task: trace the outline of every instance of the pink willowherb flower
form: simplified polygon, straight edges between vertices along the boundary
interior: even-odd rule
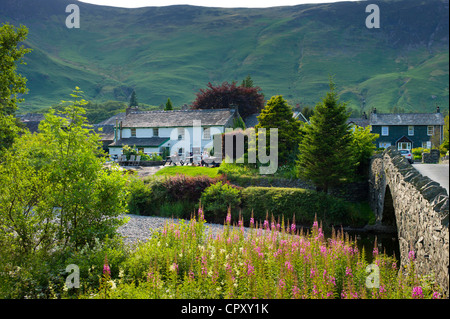
[[[432,296],[432,299],[441,299],[440,293],[438,292],[434,292]]]
[[[346,268],[346,275],[352,277],[352,272],[351,268],[347,267]]]
[[[423,294],[422,288],[421,286],[417,286],[413,288],[412,297],[416,299],[422,298],[424,297]]]
[[[105,274],[109,276],[111,273],[110,268],[108,264],[107,255],[105,255],[105,259],[103,267],[103,274]]]
[[[415,253],[412,249],[410,252],[409,250],[408,256],[411,261],[415,260]]]

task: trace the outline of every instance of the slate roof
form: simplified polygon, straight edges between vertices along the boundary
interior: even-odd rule
[[[356,125],[364,128],[370,125],[370,121],[369,119],[359,118],[349,118],[347,122],[349,124],[354,124]]]
[[[244,119],[245,127],[248,128],[252,128],[256,126],[259,123],[257,118],[260,114],[261,113],[256,113],[248,116]]]
[[[202,126],[227,125],[233,116],[235,111],[234,109],[203,109],[201,110],[185,110],[163,111],[151,111],[133,112],[129,114],[122,120],[122,128],[128,128],[143,127],[147,128],[158,127],[189,127],[193,126],[193,120],[200,120]]]
[[[125,119],[126,115],[126,113],[124,112],[120,113],[119,113],[95,125],[101,126],[110,125],[114,126],[115,124],[116,126],[116,119],[120,121],[121,120]]]
[[[387,126],[398,125],[444,125],[444,117],[442,113],[412,113],[390,114],[378,114],[371,114],[370,121],[370,125],[383,125]]]
[[[158,147],[170,139],[170,138],[157,137],[143,138],[132,137],[130,138],[123,138],[112,143],[108,145],[111,147],[117,146],[115,147],[121,147],[125,145],[133,146],[140,147],[138,146],[145,147]]]

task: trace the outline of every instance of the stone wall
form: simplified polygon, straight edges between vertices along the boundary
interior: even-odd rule
[[[435,149],[431,149],[429,153],[422,153],[422,163],[430,163],[432,164],[439,163],[440,154],[439,150]]]
[[[448,298],[449,290],[449,198],[446,190],[437,183],[428,178],[421,175],[394,147],[390,147],[381,154],[372,158],[369,182],[369,200],[378,224],[382,224],[385,220],[389,220],[388,216],[383,216],[386,212],[393,211],[395,215],[395,221],[397,228],[401,257],[401,264],[408,263],[408,252],[412,250],[416,253],[416,268],[421,275],[434,274],[436,280],[444,290]],[[390,207],[384,201],[388,197]]]

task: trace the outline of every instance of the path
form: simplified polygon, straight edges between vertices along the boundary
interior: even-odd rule
[[[450,194],[449,187],[449,164],[425,164],[420,163],[412,165],[421,174],[428,177],[434,181],[438,182],[441,186],[447,190],[447,194]]]

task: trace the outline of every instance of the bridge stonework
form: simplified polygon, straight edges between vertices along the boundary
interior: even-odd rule
[[[416,268],[419,274],[424,275],[434,274],[436,282],[444,289],[444,293],[448,298],[449,292],[449,198],[446,190],[429,178],[421,175],[394,147],[390,147],[383,152],[373,157],[371,161],[369,184],[369,200],[378,225],[395,222],[399,240],[401,265],[408,263],[409,251],[414,250],[416,257]]]

